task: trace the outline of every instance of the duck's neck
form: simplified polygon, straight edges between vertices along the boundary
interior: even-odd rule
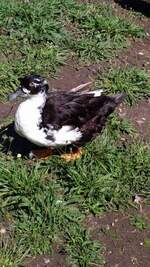
[[[39,108],[39,109],[43,107],[46,101],[47,95],[45,92],[41,92],[35,95],[33,95],[23,103],[28,103],[34,107],[35,108]]]

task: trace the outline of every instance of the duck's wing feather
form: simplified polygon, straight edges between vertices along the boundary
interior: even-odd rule
[[[99,95],[94,92],[89,92],[78,94],[80,93],[54,92],[50,93],[48,97],[44,108],[42,114],[42,122],[43,126],[49,125],[53,125],[56,129],[60,129],[62,126],[67,125],[74,127],[78,127],[82,130],[85,130],[87,124],[89,124],[89,127],[92,127],[92,121],[94,124],[94,128],[96,123],[98,124],[102,121],[104,121],[107,116],[114,111],[115,107],[123,100],[124,96],[123,94],[119,94],[114,96]]]

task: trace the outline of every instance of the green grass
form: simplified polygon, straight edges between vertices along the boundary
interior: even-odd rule
[[[134,215],[136,216],[132,216],[130,219],[130,222],[132,226],[133,226],[137,229],[141,231],[146,229],[150,228],[145,218],[143,217],[145,216],[138,215]]]
[[[150,246],[150,239],[146,238],[148,239],[144,239],[144,246],[149,248]]]
[[[21,241],[16,241],[13,235],[4,234],[4,235],[0,237],[0,266],[5,267],[14,267],[21,266],[21,264],[23,260],[26,256],[29,253],[25,250],[27,249],[23,246]]]
[[[139,193],[149,195],[150,182],[147,178],[150,172],[150,147],[137,140],[133,141],[135,131],[129,123],[115,115],[111,117],[106,128],[100,137],[86,146],[84,154],[82,158],[71,163],[64,163],[59,157],[55,156],[46,161],[33,161],[32,165],[25,159],[14,159],[10,154],[5,156],[0,151],[0,266],[7,267],[18,267],[22,265],[26,256],[52,254],[55,247],[59,245],[66,255],[70,267],[84,267],[103,266],[102,245],[91,239],[91,235],[84,226],[83,221],[90,212],[97,215],[104,211],[117,210],[132,204],[132,196]],[[53,76],[59,66],[63,64],[67,58],[74,56],[83,62],[99,62],[104,59],[108,59],[116,54],[118,50],[128,45],[128,38],[143,37],[143,30],[128,19],[117,17],[110,6],[101,4],[79,4],[72,0],[53,0],[33,1],[3,0],[0,6],[0,97],[5,97],[7,93],[18,85],[18,78],[23,75],[35,72],[47,76]],[[98,84],[109,92],[127,91],[128,95],[127,101],[130,105],[139,99],[149,96],[149,75],[143,71],[132,69],[114,71],[103,77],[98,78]],[[122,137],[129,138],[130,142],[122,142]],[[8,121],[3,121],[2,125],[6,125]],[[5,233],[1,232],[4,227]]]
[[[103,210],[112,209],[118,209],[118,207],[126,205],[127,201],[131,200],[133,195],[137,192],[149,192],[150,183],[147,178],[149,173],[150,152],[146,146],[135,143],[124,148],[115,144],[111,143],[109,139],[102,138],[100,143],[98,139],[92,144],[87,153],[81,162],[79,160],[74,166],[66,166],[67,179],[62,181],[66,188],[67,192],[67,199],[71,202],[77,202],[83,210],[98,213]],[[61,170],[62,174],[63,170]]]
[[[97,87],[103,88],[109,93],[126,92],[127,96],[126,100],[129,105],[133,104],[139,100],[146,98],[146,99],[150,97],[150,74],[144,70],[143,70],[136,68],[127,68],[123,69],[119,68],[120,69],[111,70],[107,73],[103,75],[99,75],[97,78],[97,82],[96,83]]]
[[[55,173],[57,170],[50,172],[47,165],[46,169],[42,162],[29,167],[25,161],[19,160],[17,162],[12,160],[8,161],[2,161],[1,170],[2,175],[0,181],[0,191],[1,205],[0,209],[2,218],[7,221],[9,217],[9,223],[11,226],[9,230],[10,234],[8,241],[13,242],[12,237],[12,233],[15,237],[15,246],[14,250],[8,243],[6,252],[6,247],[1,240],[2,244],[1,251],[3,266],[16,266],[20,266],[18,262],[23,260],[25,255],[33,255],[51,253],[53,244],[63,243],[62,249],[69,255],[69,261],[75,264],[72,266],[93,266],[93,262],[101,263],[102,261],[99,251],[100,251],[100,245],[90,240],[89,235],[86,230],[81,227],[80,222],[84,217],[84,216],[75,205],[69,205],[64,198],[64,188],[60,186]],[[16,261],[13,265],[13,259],[17,253]],[[0,240],[4,237],[0,236]]]
[[[92,61],[94,63],[100,60],[109,58],[116,53],[116,50],[120,49],[127,46],[127,38],[132,36],[133,37],[142,37],[144,34],[142,28],[138,27],[127,20],[121,17],[114,15],[113,11],[110,5],[98,5],[90,4],[85,7],[84,3],[78,9],[76,8],[72,9],[70,13],[71,21],[76,26],[77,30],[77,38],[73,40],[71,48],[83,61],[88,62]]]
[[[31,0],[33,1],[2,0],[0,7],[0,29],[1,33],[0,40],[0,94],[3,98],[7,93],[18,85],[18,78],[28,73],[38,73],[47,76],[53,76],[57,68],[61,65],[71,56],[79,57],[83,62],[97,62],[103,59],[109,58],[115,54],[117,50],[126,46],[128,42],[129,37],[143,37],[143,29],[123,18],[117,17],[110,6],[102,4],[78,4],[72,0],[49,0],[39,1]]]
[[[47,161],[39,161],[29,165],[27,161],[23,159],[14,160],[11,156],[8,160],[1,156],[0,165],[0,208],[2,221],[7,221],[10,226],[9,233],[9,243],[14,237],[15,241],[15,251],[20,248],[19,252],[12,252],[12,247],[9,246],[7,255],[5,247],[2,246],[1,253],[4,264],[3,265],[7,267],[7,260],[11,263],[15,253],[17,253],[16,260],[23,259],[25,255],[52,254],[54,244],[62,244],[61,247],[66,253],[71,266],[92,266],[97,263],[99,267],[103,264],[102,249],[100,244],[90,239],[90,235],[81,224],[86,215],[90,213],[98,214],[103,211],[112,210],[118,210],[119,208],[126,207],[132,202],[132,196],[139,193],[149,194],[150,181],[147,178],[150,171],[150,150],[148,146],[143,143],[135,142],[124,145],[121,142],[121,138],[124,134],[133,136],[134,132],[131,125],[115,116],[112,116],[108,126],[100,137],[86,147],[85,153],[82,158],[72,163],[65,163],[56,156]],[[16,266],[20,266],[17,262]]]
[[[112,229],[107,229],[107,227],[102,227],[101,231],[103,231],[101,232],[110,238],[115,241],[115,240],[119,240],[120,238],[119,234],[114,230]]]
[[[81,227],[70,225],[70,228],[66,230],[66,235],[67,245],[66,250],[70,256],[70,260],[71,266],[91,266],[89,267],[96,266],[102,266],[101,264],[105,263],[104,262],[102,255],[101,257],[102,247],[101,249],[99,243],[95,242],[93,242],[89,239],[89,235],[86,230],[81,229]]]

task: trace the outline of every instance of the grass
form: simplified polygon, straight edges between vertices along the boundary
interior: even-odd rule
[[[80,222],[83,216],[76,207],[77,206],[67,204],[64,198],[64,189],[57,181],[53,170],[52,174],[48,168],[43,168],[42,163],[37,163],[31,167],[27,166],[26,163],[21,160],[15,161],[10,160],[9,162],[3,161],[1,168],[2,175],[0,183],[1,211],[1,216],[11,225],[12,229],[6,230],[14,233],[16,245],[13,253],[12,250],[12,246],[7,245],[7,254],[6,251],[5,246],[2,241],[1,253],[3,266],[8,266],[7,261],[9,260],[11,266],[13,259],[18,248],[21,248],[18,252],[15,266],[19,266],[19,255],[23,261],[25,255],[33,255],[50,253],[54,244],[63,241],[63,250],[70,255],[70,262],[74,262],[75,266],[93,266],[92,263],[96,261],[100,263],[102,261],[99,253],[100,249],[100,245],[90,240],[89,236],[85,229],[82,229]],[[9,243],[12,239],[11,234],[9,238]],[[25,250],[21,250],[22,246]],[[6,174],[8,179],[6,180]]]
[[[150,182],[147,178],[150,170],[150,149],[144,144],[138,142],[122,145],[120,137],[124,134],[132,135],[134,133],[132,127],[126,122],[113,115],[108,125],[100,137],[86,147],[86,151],[82,158],[72,163],[65,163],[56,156],[47,161],[39,161],[29,165],[27,161],[23,159],[19,159],[15,160],[11,158],[7,159],[1,156],[0,165],[0,196],[1,200],[0,205],[1,217],[4,222],[6,221],[9,226],[5,231],[9,233],[8,251],[8,255],[3,245],[1,251],[3,262],[3,267],[7,266],[7,259],[11,263],[15,253],[12,254],[12,248],[9,244],[14,236],[16,252],[19,247],[20,249],[17,253],[16,260],[23,262],[25,255],[32,255],[52,253],[55,244],[61,244],[61,249],[66,253],[71,266],[92,266],[97,263],[99,267],[103,264],[102,249],[100,244],[91,240],[89,234],[81,224],[86,215],[90,213],[98,214],[103,211],[114,210],[128,206],[132,201],[132,196],[139,193],[149,194],[149,190]],[[18,262],[15,266],[19,266]]]
[[[24,258],[26,257],[27,253],[26,249],[22,246],[21,242],[17,242],[13,236],[7,236],[3,235],[5,236],[1,236],[0,241],[0,266],[5,267],[12,267],[21,266],[21,264]]]
[[[14,159],[10,154],[6,156],[0,151],[0,266],[7,267],[22,267],[26,256],[47,255],[53,253],[57,245],[66,256],[69,266],[76,267],[84,267],[103,266],[102,245],[91,239],[91,235],[83,225],[83,220],[91,213],[98,215],[102,212],[121,209],[132,204],[132,196],[139,193],[149,195],[150,182],[147,178],[150,171],[150,149],[148,145],[134,139],[134,129],[128,122],[115,115],[110,118],[106,128],[100,137],[86,146],[84,154],[82,158],[71,163],[64,163],[59,157],[55,156],[46,161],[33,161],[31,165],[27,160],[22,158]],[[7,93],[18,85],[18,78],[27,73],[37,73],[47,76],[53,76],[59,66],[63,64],[68,57],[75,56],[79,60],[86,63],[99,62],[115,55],[119,49],[127,46],[129,38],[143,37],[143,29],[124,18],[116,16],[110,6],[102,4],[79,4],[72,0],[57,0],[31,1],[3,0],[0,6],[0,97],[5,97]],[[139,99],[149,96],[149,75],[143,71],[135,69],[122,69],[108,73],[103,77],[98,78],[98,84],[109,92],[127,91],[128,95],[127,102],[132,105]],[[122,142],[122,137],[129,138],[130,142]],[[135,221],[137,225],[142,225],[141,221]],[[9,121],[5,121],[1,125],[6,125]]]
[[[74,166],[66,166],[67,180],[63,180],[67,191],[67,199],[69,196],[70,202],[77,202],[83,210],[98,213],[103,210],[112,209],[118,209],[118,207],[126,205],[126,200],[130,201],[133,195],[137,192],[148,192],[149,182],[147,178],[149,172],[150,152],[147,147],[139,143],[130,145],[124,148],[110,142],[110,140],[103,136],[101,141],[97,140],[88,148],[88,152],[83,159],[82,162],[78,161]],[[63,170],[61,170],[62,174]]]
[[[150,74],[144,70],[143,70],[136,68],[123,68],[125,69],[118,68],[120,69],[110,70],[108,74],[100,75],[98,76],[96,86],[97,84],[97,87],[103,88],[108,92],[110,93],[125,92],[127,93],[127,99],[126,97],[127,102],[129,105],[133,105],[135,103],[139,100],[150,97]]]
[[[70,227],[66,233],[66,238],[68,242],[67,244],[66,251],[69,253],[70,257],[71,266],[96,266],[99,264],[103,264],[104,261],[103,258],[100,253],[102,252],[102,248],[101,250],[100,247],[99,243],[95,242],[91,242],[91,241],[87,232],[79,227],[75,227],[71,225],[71,230]]]
[[[112,229],[107,229],[107,227],[102,227],[101,232],[102,230],[102,233],[109,237],[113,240],[116,241],[114,240],[119,240],[120,238],[119,234],[114,230]]]
[[[150,238],[149,240],[148,238],[144,240],[144,246],[149,248],[150,246]]]
[[[131,225],[132,225],[137,229],[141,231],[145,229],[148,229],[149,227],[147,222],[145,218],[143,217],[145,216],[136,215],[134,217],[133,215],[130,219],[130,221]]]
[[[65,62],[71,55],[77,57],[84,62],[97,62],[103,59],[109,58],[115,54],[117,50],[126,46],[128,42],[128,37],[142,37],[144,33],[142,28],[123,18],[118,17],[114,14],[112,9],[109,5],[99,4],[79,4],[72,0],[55,0],[31,1],[3,0],[0,7],[0,28],[1,32],[0,41],[0,57],[1,61],[0,66],[0,93],[1,97],[5,97],[6,93],[15,88],[18,84],[18,78],[28,73],[38,73],[47,76],[53,76],[57,68]]]
[[[83,61],[88,62],[92,61],[94,63],[100,60],[109,58],[116,53],[116,50],[120,49],[127,46],[127,38],[132,36],[133,37],[142,37],[144,33],[142,28],[138,27],[127,20],[118,16],[114,15],[113,11],[110,5],[95,5],[91,4],[86,6],[84,4],[79,7],[78,12],[76,8],[70,11],[71,23],[75,24],[77,31],[77,38],[73,40],[71,48]]]

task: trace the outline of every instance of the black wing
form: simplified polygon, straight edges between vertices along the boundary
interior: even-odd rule
[[[42,113],[42,124],[45,128],[49,124],[53,125],[57,129],[61,128],[64,125],[69,125],[75,127],[79,127],[82,131],[88,123],[91,125],[91,121],[98,122],[99,118],[104,118],[108,116],[122,100],[123,96],[122,94],[112,97],[104,95],[94,97],[94,94],[90,93],[86,93],[78,94],[80,93],[58,92],[51,92],[49,95]]]

